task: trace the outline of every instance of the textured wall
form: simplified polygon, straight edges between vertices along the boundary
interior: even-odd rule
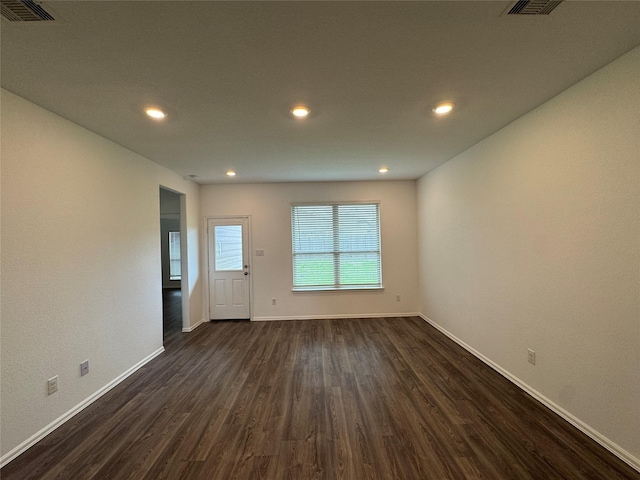
[[[627,54],[422,178],[418,184],[418,203],[422,313],[430,319],[631,454],[640,459],[640,171],[640,88],[640,47]],[[527,348],[537,351],[537,366],[527,364]]]
[[[193,324],[201,318],[201,296],[197,286],[199,279],[198,224],[199,186],[109,141],[3,90],[2,95],[2,290],[1,361],[2,365],[1,450],[3,456],[145,358],[162,348],[162,315],[160,258],[159,185],[186,193],[191,256],[189,264],[190,314]],[[46,395],[46,380],[59,375],[59,393]],[[79,377],[79,363],[90,359],[90,375]]]
[[[378,182],[355,182],[235,185],[210,185],[201,187],[201,211],[203,216],[250,215],[252,220],[252,270],[253,292],[252,318],[327,316],[405,313],[417,313],[417,267],[416,186],[414,181],[382,181]],[[380,200],[381,232],[384,291],[292,293],[292,269],[290,203],[295,202],[332,201],[360,201]],[[264,256],[255,257],[256,249],[264,250]],[[271,298],[276,298],[278,305],[271,305]],[[401,302],[396,301],[396,294],[401,295]]]

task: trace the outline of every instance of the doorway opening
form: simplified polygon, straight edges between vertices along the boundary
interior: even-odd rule
[[[162,268],[163,333],[164,344],[173,335],[182,332],[183,326],[183,303],[182,288],[185,283],[183,279],[183,239],[184,235],[182,217],[182,211],[183,195],[165,188],[159,187],[160,201],[161,262]]]

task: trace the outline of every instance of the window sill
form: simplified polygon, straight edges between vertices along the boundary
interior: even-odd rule
[[[383,291],[385,286],[350,286],[348,287],[294,287],[292,290],[293,293],[304,293],[327,292],[347,292],[370,291]]]

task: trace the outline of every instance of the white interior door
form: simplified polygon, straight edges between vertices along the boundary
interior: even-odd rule
[[[238,217],[236,218],[216,218],[208,219],[209,293],[209,318],[213,320],[234,319],[250,319],[249,269],[248,240],[248,217]]]

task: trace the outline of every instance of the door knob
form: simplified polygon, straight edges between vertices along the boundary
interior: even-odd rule
[[[244,272],[244,275],[247,276],[248,274],[248,272]]]

